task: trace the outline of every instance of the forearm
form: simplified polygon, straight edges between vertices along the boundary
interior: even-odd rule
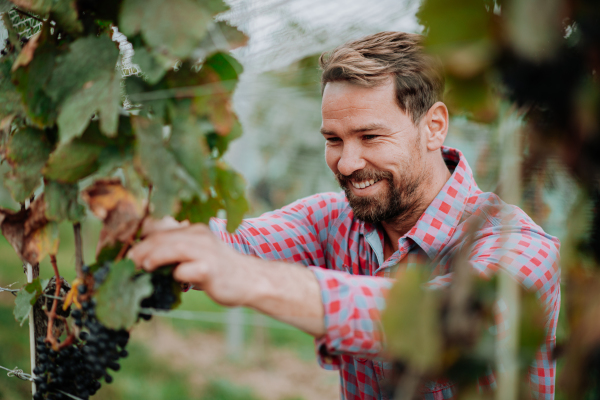
[[[283,262],[269,261],[249,257],[248,264],[243,266],[243,272],[247,293],[246,299],[240,305],[252,308],[267,315],[294,326],[316,337],[325,335],[324,311],[319,283],[312,271],[302,266]]]

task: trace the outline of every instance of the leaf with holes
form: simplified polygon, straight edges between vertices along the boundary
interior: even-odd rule
[[[104,282],[99,288],[95,297],[97,302],[96,313],[99,321],[108,328],[115,329],[127,329],[134,325],[137,320],[140,309],[140,304],[143,299],[151,295],[153,289],[151,282],[151,278],[149,274],[138,275],[133,261],[127,259],[118,262],[111,265],[109,274]]]

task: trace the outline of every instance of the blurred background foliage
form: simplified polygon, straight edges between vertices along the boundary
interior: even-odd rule
[[[600,6],[594,0],[480,0],[370,1],[368,8],[361,0],[229,0],[230,9],[217,18],[231,22],[250,37],[247,45],[232,52],[245,67],[232,101],[245,133],[231,144],[226,160],[245,176],[252,217],[316,192],[339,190],[323,159],[323,141],[318,132],[320,121],[320,97],[318,55],[348,40],[387,29],[427,33],[427,48],[445,62],[447,77],[446,101],[453,113],[447,145],[461,149],[471,165],[481,190],[498,192],[518,179],[522,187],[520,206],[547,231],[562,241],[563,304],[557,335],[559,350],[557,399],[596,398],[600,397],[600,332],[598,308],[600,289],[597,266],[600,259],[598,201],[600,91],[597,72],[600,61]],[[131,347],[131,355],[113,385],[101,390],[96,398],[162,398],[234,399],[249,398],[328,398],[317,393],[337,393],[337,374],[294,370],[293,363],[314,362],[312,339],[297,331],[247,328],[247,348],[240,361],[226,362],[222,324],[156,319],[141,331]],[[0,365],[27,367],[27,330],[12,319],[12,295],[0,293]],[[211,360],[209,349],[216,349],[221,364],[197,364],[184,357],[170,357],[150,350],[153,340],[206,342],[193,356]],[[521,176],[502,181],[500,147],[513,134],[521,140]],[[2,238],[0,286],[25,282],[19,259]],[[27,399],[28,384],[0,376],[0,399]],[[224,312],[198,292],[185,295],[182,310]],[[91,262],[100,227],[91,217],[83,221],[86,262]],[[71,266],[74,262],[70,226],[62,225],[59,260]],[[288,368],[289,389],[266,395],[259,388],[286,379],[276,372]],[[15,207],[5,187],[0,192],[0,206]],[[254,370],[264,370],[271,380],[252,379]],[[41,265],[42,277],[50,276],[50,265]],[[302,391],[302,386],[312,386],[314,391]]]

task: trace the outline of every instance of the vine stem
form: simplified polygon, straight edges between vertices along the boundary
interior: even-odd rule
[[[82,269],[84,264],[83,259],[82,237],[81,232],[81,223],[77,222],[73,224],[75,247],[75,266],[77,277],[83,281],[84,275]]]
[[[50,342],[54,350],[58,350],[58,343],[56,339],[53,334],[54,320],[59,316],[55,313],[58,306],[58,299],[54,297],[51,311],[48,313],[48,317],[47,334],[46,341]],[[59,273],[56,259],[56,255],[51,254],[50,259],[55,275],[56,282],[55,297],[59,297],[62,284],[61,278]]]
[[[149,185],[148,193],[148,197],[143,216],[140,219],[133,234],[129,237],[125,244],[122,247],[115,259],[114,262],[117,262],[123,259],[127,252],[131,247],[136,238],[140,232],[142,228],[144,222],[149,215],[150,211],[150,200],[152,192],[153,186]]]

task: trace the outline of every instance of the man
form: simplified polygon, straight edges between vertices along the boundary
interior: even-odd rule
[[[234,235],[226,233],[224,220],[213,219],[208,226],[158,223],[144,241],[133,248],[130,256],[138,265],[150,271],[162,265],[178,263],[173,277],[202,289],[218,303],[229,306],[247,306],[291,324],[315,336],[321,365],[340,370],[343,399],[383,399],[382,383],[390,369],[377,357],[385,348],[378,321],[397,270],[419,265],[433,265],[430,286],[439,288],[451,282],[450,260],[463,243],[469,222],[482,216],[485,222],[476,233],[469,259],[473,269],[486,278],[503,268],[528,289],[536,291],[547,312],[547,339],[529,372],[533,397],[553,399],[555,366],[551,356],[560,301],[557,240],[543,231],[519,208],[504,204],[496,195],[479,191],[469,166],[460,151],[443,147],[449,124],[448,110],[441,101],[445,83],[438,63],[423,52],[420,35],[384,32],[348,43],[321,57],[323,98],[321,132],[326,141],[325,159],[345,192],[317,194],[280,209],[243,222]],[[423,388],[423,399],[452,399],[456,390],[451,383],[433,383]],[[492,377],[481,383],[494,386]]]

